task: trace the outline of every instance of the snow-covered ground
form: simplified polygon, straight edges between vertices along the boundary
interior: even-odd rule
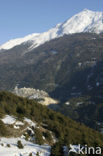
[[[34,130],[33,132],[32,127],[36,128],[37,127],[37,123],[36,122],[31,120],[31,119],[24,117],[25,118],[21,120],[23,121],[19,121],[15,116],[6,115],[1,119],[6,126],[8,126],[13,125],[12,130],[15,129],[16,129],[17,133],[21,131],[21,135],[17,137],[13,137],[13,136],[9,138],[7,137],[8,138],[1,137],[0,140],[0,156],[29,156],[31,152],[32,154],[32,156],[36,156],[37,152],[39,152],[39,156],[48,156],[50,155],[50,151],[51,147],[50,146],[45,144],[43,145],[39,145],[35,143],[35,137],[33,136],[32,135],[34,135]],[[28,129],[30,131],[31,131],[31,136],[30,136],[28,140],[29,141],[25,140],[25,135],[23,134],[27,134]],[[17,142],[20,140],[24,148],[23,149],[19,149],[17,146]],[[24,129],[20,129],[23,125],[24,127]]]
[[[21,138],[0,138],[0,156],[29,156],[29,155],[31,152],[33,156],[36,156],[37,152],[39,152],[39,155],[42,156],[49,156],[50,154],[50,148],[51,150],[50,146],[46,145],[40,145],[34,144]],[[17,142],[19,139],[22,143],[24,147],[23,149],[19,149],[17,146]],[[8,143],[10,146],[11,147],[7,147]]]

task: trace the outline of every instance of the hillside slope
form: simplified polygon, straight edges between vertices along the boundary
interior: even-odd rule
[[[103,48],[103,34],[98,35],[94,34],[87,34],[77,34],[65,36],[51,41],[33,50],[29,53],[25,54],[26,46],[22,46],[16,47],[3,53],[0,53],[0,90],[9,89],[13,89],[18,83],[20,88],[23,87],[27,87],[34,88],[46,91],[53,94],[52,95],[58,99],[66,101],[71,96],[74,94],[76,95],[83,94],[91,89],[91,88],[96,87],[96,83],[100,80],[102,85],[102,70]],[[75,90],[71,89],[76,86]]]
[[[68,145],[68,147],[70,143],[75,144],[82,144],[80,145],[88,144],[88,146],[103,146],[103,135],[98,132],[87,127],[72,120],[67,118],[59,113],[57,113],[51,110],[44,106],[43,106],[32,100],[25,99],[20,97],[18,97],[10,93],[4,92],[0,92],[0,117],[2,121],[0,119],[0,130],[1,142],[3,141],[2,137],[7,137],[7,135],[10,139],[12,137],[16,137],[15,138],[21,135],[23,131],[20,132],[20,128],[22,131],[23,127],[22,127],[23,125],[25,129],[25,126],[24,117],[29,118],[25,120],[28,124],[33,123],[32,125],[36,125],[37,123],[38,128],[35,129],[35,126],[30,128],[29,126],[29,130],[28,137],[30,140],[31,135],[36,137],[36,142],[40,144],[42,144],[46,141],[42,139],[42,136],[46,136],[45,137],[50,145],[52,145],[55,143],[52,143],[53,139],[50,135],[50,134],[54,136],[56,139],[55,145],[57,144],[57,146],[55,146],[51,147],[53,148],[52,152],[56,151],[55,156],[57,156],[60,151],[60,150],[64,145]],[[19,125],[19,132],[18,129],[12,128],[17,125],[15,124],[18,123]],[[9,126],[8,124],[14,124],[13,126]],[[18,121],[14,118],[15,117],[16,117]],[[5,117],[8,113],[9,115]],[[62,153],[59,155],[62,156]],[[51,131],[51,133],[47,133]],[[35,147],[34,145],[34,149],[35,151]],[[32,120],[32,122],[29,121]],[[16,136],[13,135],[15,134]],[[12,144],[12,139],[11,142]],[[26,149],[26,144],[25,147]],[[58,150],[59,147],[59,152]]]
[[[102,117],[103,89],[103,34],[99,34],[81,33],[82,34],[66,35],[57,39],[51,41],[33,50],[29,53],[25,53],[27,45],[23,46],[16,47],[3,53],[0,53],[0,90],[12,90],[18,83],[19,88],[26,87],[38,89],[43,90],[48,92],[50,96],[60,102],[60,107],[55,105],[56,109],[75,120],[82,122],[93,128],[97,129],[101,129],[102,127],[103,115]],[[72,106],[66,107],[65,103],[73,98],[77,98],[78,100],[75,99],[74,101],[78,101]],[[75,105],[79,102],[79,97],[83,99],[82,97],[87,98],[85,97],[89,96],[89,101],[85,102],[87,100],[82,100],[83,104],[78,107]],[[75,113],[77,115],[72,115]],[[97,124],[100,123],[100,126]]]

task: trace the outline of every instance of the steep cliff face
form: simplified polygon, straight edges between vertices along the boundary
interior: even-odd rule
[[[44,105],[49,106],[47,105],[58,104],[59,102],[58,101],[53,99],[53,98],[50,97],[48,93],[42,90],[31,88],[24,88],[26,87],[22,88],[18,88],[17,85],[12,92],[17,95],[23,97],[27,97],[29,99],[33,99]]]

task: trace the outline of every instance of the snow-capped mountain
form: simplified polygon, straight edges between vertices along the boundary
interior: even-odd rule
[[[25,42],[28,42],[32,45],[28,48],[32,49],[35,48],[44,43],[47,41],[50,41],[52,39],[57,38],[64,35],[65,34],[69,34],[85,32],[91,32],[99,34],[99,33],[103,32],[103,12],[96,12],[86,9],[83,10],[83,11],[75,15],[66,21],[62,23],[55,25],[57,26],[53,28],[46,32],[42,33],[36,33],[26,36],[23,38],[19,38],[11,40],[0,46],[0,50],[5,49],[9,49],[13,48],[13,47],[21,44],[25,44]]]

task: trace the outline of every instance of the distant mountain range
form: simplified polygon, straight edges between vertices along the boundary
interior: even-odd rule
[[[0,46],[0,50],[3,50],[10,49],[16,46],[23,44],[29,43],[30,45],[28,49],[28,51],[39,46],[44,43],[51,40],[62,36],[66,34],[68,35],[69,34],[85,32],[97,33],[98,34],[102,32],[103,32],[103,12],[96,12],[86,9],[83,10],[83,11],[75,15],[69,19],[62,23],[55,25],[57,26],[51,29],[46,32],[42,33],[37,33],[31,34],[22,38],[13,39],[7,42]]]

